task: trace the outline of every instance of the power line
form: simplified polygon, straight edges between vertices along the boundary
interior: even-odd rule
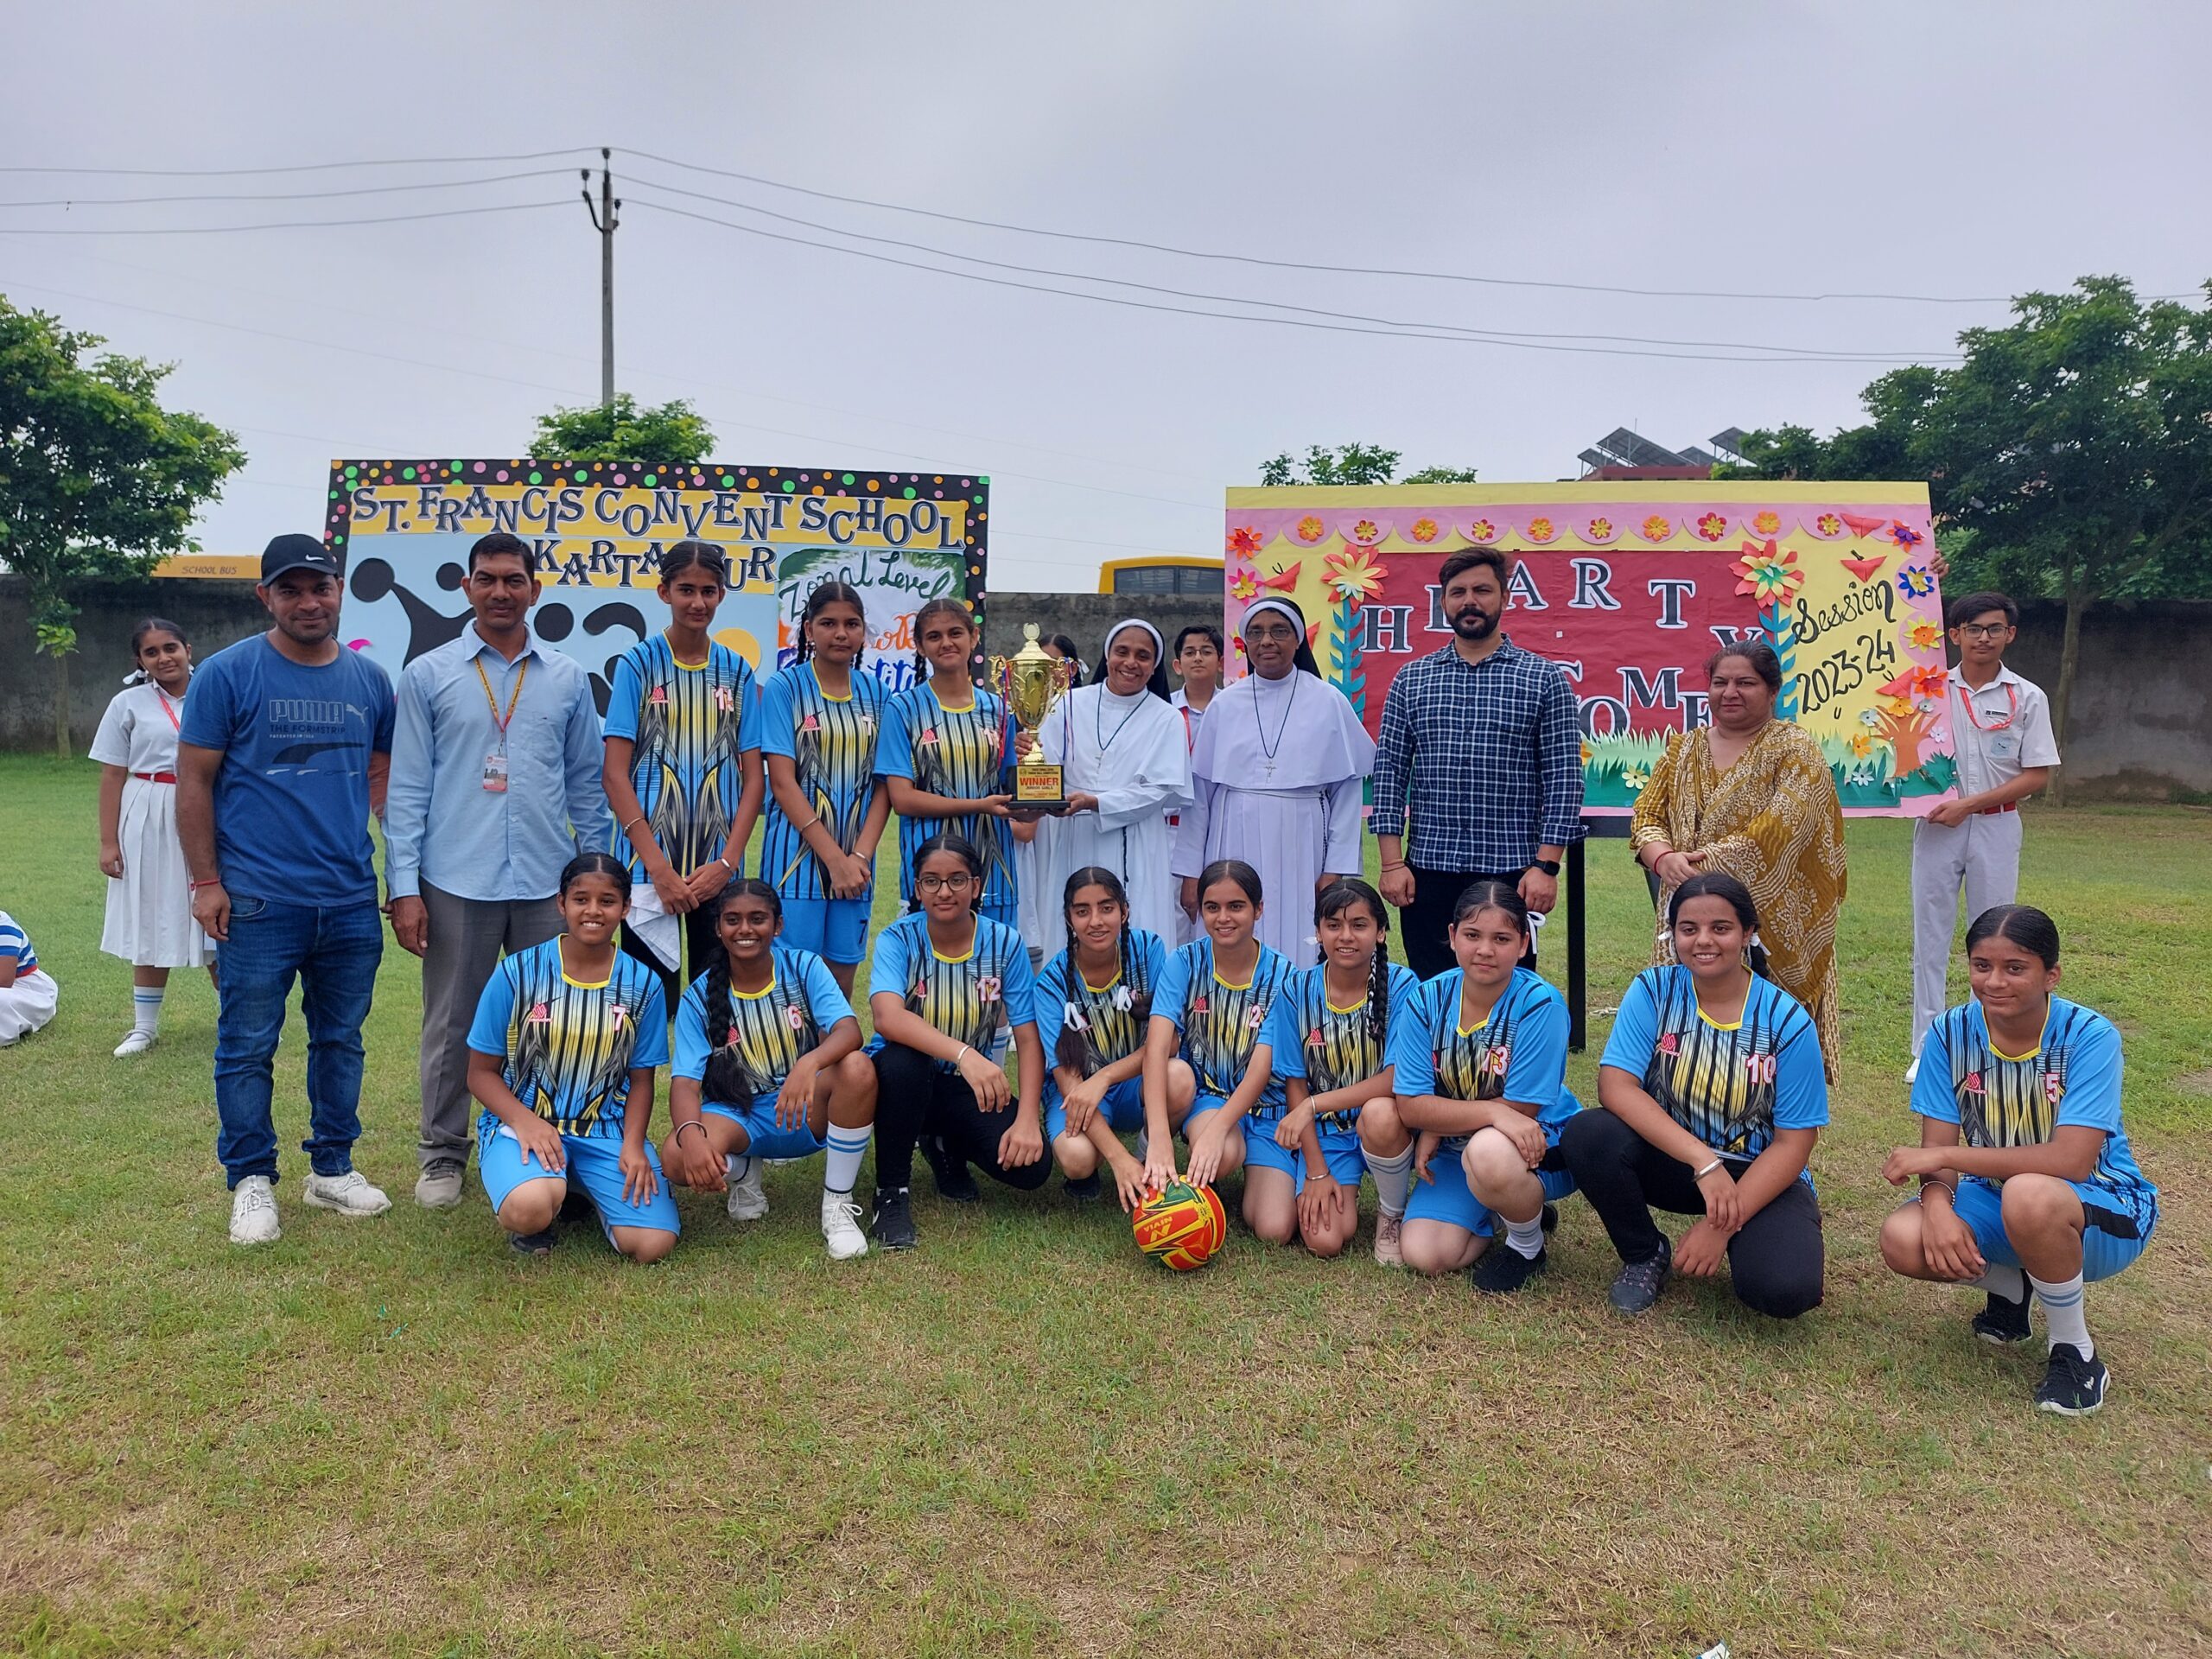
[[[90,168],[19,165],[0,166],[0,174],[70,175],[89,176],[204,178],[257,176],[384,167],[499,164],[575,156],[596,147],[581,145],[529,153],[460,157],[417,157],[335,162],[250,168],[205,169],[162,169],[121,168]]]
[[[152,228],[0,226],[0,236],[151,236],[222,234],[280,230],[329,228],[437,219],[567,207],[566,201],[503,204],[377,217],[301,221],[268,221],[256,224],[206,226],[177,226]]]
[[[242,202],[313,200],[406,192],[468,188],[536,178],[566,175],[568,168],[539,168],[481,178],[400,183],[312,192],[196,194],[112,198],[67,198],[0,202],[0,209],[25,209],[55,207],[73,208],[118,206],[162,205],[201,202]]]
[[[1848,351],[1758,343],[1683,340],[1610,334],[1483,329],[1455,324],[1382,317],[1242,296],[1194,291],[1061,269],[1035,267],[966,254],[931,245],[874,235],[785,214],[746,201],[683,188],[632,175],[637,183],[690,199],[708,201],[823,232],[1021,274],[1092,283],[1197,301],[1260,307],[1339,321],[1373,324],[1399,329],[1432,330],[1496,340],[1594,340],[1638,345],[1708,348],[1781,354],[1812,360],[1886,363],[1938,355],[1956,361],[1957,354]]]

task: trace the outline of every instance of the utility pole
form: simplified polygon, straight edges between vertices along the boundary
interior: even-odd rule
[[[613,308],[613,235],[620,224],[618,214],[622,203],[613,196],[611,174],[611,149],[602,147],[599,201],[594,205],[589,186],[592,173],[588,168],[581,170],[586,187],[582,193],[590,218],[601,239],[601,407],[611,406],[614,399]]]

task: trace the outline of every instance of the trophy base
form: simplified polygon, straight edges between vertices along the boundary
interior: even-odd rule
[[[1066,813],[1070,805],[1065,793],[1064,768],[1057,764],[1030,762],[1016,766],[1014,779],[1013,798],[1009,804],[1010,810],[1020,815],[1058,816]]]

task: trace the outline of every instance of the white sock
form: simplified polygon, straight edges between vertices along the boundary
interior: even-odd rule
[[[1537,1216],[1525,1222],[1506,1221],[1505,1240],[1510,1248],[1526,1259],[1534,1260],[1544,1249],[1544,1235],[1541,1222],[1541,1205]]]
[[[134,1031],[142,1032],[149,1036],[156,1034],[165,994],[165,987],[133,987]]]
[[[2087,1328],[2083,1302],[2085,1281],[2079,1272],[2066,1281],[2047,1282],[2030,1276],[2028,1281],[2044,1306],[2048,1328],[2049,1345],[2052,1348],[2063,1344],[2076,1348],[2085,1357],[2094,1357],[2094,1347]]]
[[[1140,1162],[1145,1161],[1148,1156],[1148,1133],[1141,1129],[1137,1135],[1135,1154]]]
[[[2017,1304],[2027,1296],[2026,1275],[2018,1267],[1991,1266],[1980,1278],[1971,1282],[1971,1286]]]
[[[855,1128],[830,1125],[828,1136],[823,1190],[826,1195],[841,1198],[848,1197],[855,1188],[862,1158],[873,1135],[873,1124]]]
[[[1402,1217],[1406,1209],[1414,1147],[1411,1141],[1399,1154],[1385,1158],[1368,1150],[1364,1154],[1367,1168],[1376,1181],[1380,1211],[1387,1216]]]
[[[753,1161],[750,1154],[730,1153],[725,1155],[726,1180],[734,1185],[741,1181],[749,1174]]]

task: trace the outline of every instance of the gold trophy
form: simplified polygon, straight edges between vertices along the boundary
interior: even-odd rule
[[[1012,658],[995,654],[988,662],[988,683],[1003,696],[1020,728],[1033,741],[1028,757],[1018,760],[1014,768],[1013,808],[1024,814],[1057,814],[1066,810],[1063,766],[1045,760],[1033,741],[1040,727],[1072,683],[1078,665],[1046,652],[1039,643],[1039,625],[1024,624],[1025,643]]]

